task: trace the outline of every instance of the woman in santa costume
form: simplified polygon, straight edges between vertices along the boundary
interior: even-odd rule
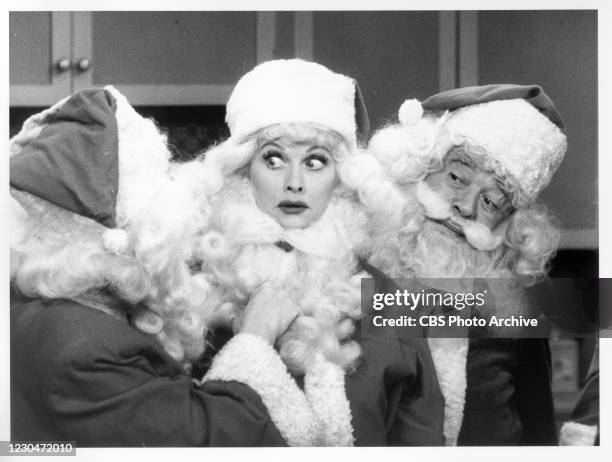
[[[207,297],[207,283],[190,269],[204,217],[184,186],[172,179],[169,149],[153,122],[139,116],[120,93],[111,87],[81,91],[27,120],[19,134],[10,141],[11,363],[11,440],[16,441],[73,441],[78,446],[225,446],[286,445],[285,440],[274,425],[257,391],[240,380],[229,381],[212,380],[197,386],[185,369],[189,358],[198,357],[205,349],[206,320],[201,302]],[[269,379],[282,383],[286,376],[283,363],[271,346],[297,313],[288,304],[282,311],[273,308],[284,301],[267,293],[265,300],[253,296],[246,311],[251,315],[264,308],[270,322],[264,327],[246,318],[235,338],[241,343],[225,356],[247,360],[254,349],[258,350],[257,361],[268,369]]]
[[[368,151],[378,158],[403,194],[402,223],[399,227],[380,223],[370,261],[392,276],[411,278],[486,278],[491,301],[481,309],[482,314],[503,317],[529,314],[520,288],[532,284],[545,276],[550,259],[558,247],[559,233],[545,208],[536,202],[538,195],[549,182],[564,156],[567,146],[561,117],[550,99],[539,86],[489,85],[452,90],[435,95],[420,103],[415,100],[406,101],[399,110],[399,123],[381,129],[371,140]],[[516,339],[517,332],[489,332],[484,338],[429,338],[440,385],[445,398],[445,437],[447,445],[549,445],[557,442],[550,379],[550,355],[547,339]]]
[[[395,206],[401,198],[374,158],[359,150],[357,137],[366,135],[367,117],[355,80],[313,63],[300,60],[278,60],[260,64],[240,79],[228,101],[226,118],[231,134],[229,139],[205,153],[203,160],[185,164],[175,172],[177,180],[190,186],[209,218],[204,230],[198,254],[202,264],[200,273],[211,285],[207,311],[214,313],[208,323],[217,328],[210,342],[221,344],[235,331],[239,331],[249,299],[263,289],[277,292],[290,299],[299,315],[275,345],[288,370],[291,385],[282,383],[284,394],[277,389],[281,384],[269,379],[265,366],[254,360],[236,361],[226,355],[240,339],[232,338],[216,356],[203,380],[232,379],[225,371],[230,370],[259,390],[263,381],[271,390],[260,393],[274,423],[290,445],[428,445],[441,443],[441,397],[427,344],[420,339],[400,342],[394,331],[364,334],[359,327],[364,314],[361,310],[361,277],[372,277],[359,262],[359,255],[367,253],[369,224],[372,219],[396,220]],[[295,411],[296,404],[306,403],[311,411],[307,416]]]

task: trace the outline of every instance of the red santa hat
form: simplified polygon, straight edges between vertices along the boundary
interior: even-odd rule
[[[109,228],[103,235],[104,244],[107,249],[117,253],[125,250],[128,244],[128,236],[124,230],[135,213],[139,213],[155,191],[155,185],[168,179],[170,153],[162,136],[152,121],[142,117],[130,106],[125,97],[112,87],[81,91],[61,101],[50,108],[29,118],[17,135],[10,140],[10,186],[40,198],[70,212],[92,219]]]
[[[232,136],[239,139],[246,137],[267,126],[286,123],[312,123],[335,131],[343,137],[350,148],[355,148],[357,141],[366,140],[369,129],[368,116],[358,84],[354,79],[334,72],[322,65],[297,59],[268,61],[257,66],[239,80],[228,101],[226,120]]]
[[[521,199],[527,203],[534,201],[549,182],[562,160],[567,149],[567,140],[562,119],[553,103],[540,86],[534,85],[497,84],[462,88],[447,91],[431,96],[420,104],[415,100],[406,100],[399,109],[399,121],[405,125],[411,125],[421,118],[423,111],[444,112],[444,125],[455,144],[465,142],[483,149],[496,166],[496,173],[509,177],[518,185]]]

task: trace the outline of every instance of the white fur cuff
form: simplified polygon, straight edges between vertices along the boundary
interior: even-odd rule
[[[315,363],[305,376],[305,391],[309,402],[315,414],[318,423],[319,439],[318,444],[325,446],[353,446],[354,442],[351,411],[349,402],[346,395],[345,386],[345,373],[341,367],[324,359],[320,354]]]
[[[259,394],[272,420],[290,446],[312,446],[316,444],[316,422],[305,396],[287,371],[286,367],[274,349],[262,339],[254,335],[248,334],[238,334],[232,338],[216,356],[210,369],[204,378],[204,382],[213,380],[238,381],[247,384]]]
[[[576,422],[567,422],[563,424],[560,433],[559,445],[566,446],[594,446],[597,433],[597,426],[581,424]]]

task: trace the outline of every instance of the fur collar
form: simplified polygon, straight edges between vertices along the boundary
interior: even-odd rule
[[[364,210],[359,204],[338,194],[333,196],[326,210],[317,222],[306,228],[300,229],[283,229],[275,219],[261,210],[255,203],[250,182],[245,178],[236,177],[229,180],[221,195],[222,203],[216,206],[218,214],[216,221],[223,235],[231,242],[238,245],[251,244],[268,244],[283,240],[296,249],[308,255],[327,259],[338,260],[346,259],[346,256],[362,245],[365,239],[366,217]]]

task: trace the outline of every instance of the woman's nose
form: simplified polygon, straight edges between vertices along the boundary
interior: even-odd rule
[[[479,195],[479,191],[477,187],[471,186],[458,191],[455,195],[452,202],[452,207],[462,218],[471,219],[475,217],[476,209],[476,202]]]
[[[285,181],[285,191],[295,193],[300,193],[304,191],[304,185],[302,172],[300,171],[299,166],[293,166],[287,170],[287,175]]]

